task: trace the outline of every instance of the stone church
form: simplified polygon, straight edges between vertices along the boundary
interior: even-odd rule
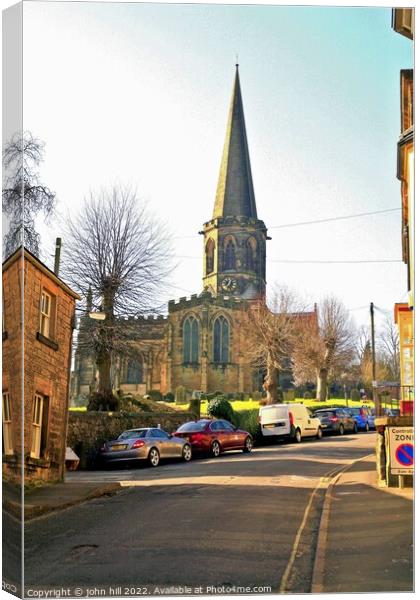
[[[201,233],[203,237],[203,290],[200,294],[169,301],[167,317],[148,317],[128,320],[136,332],[135,338],[138,342],[139,359],[118,359],[114,368],[114,386],[124,391],[142,394],[157,389],[163,394],[174,392],[179,385],[190,391],[252,392],[261,386],[261,377],[246,363],[241,351],[243,347],[241,324],[246,309],[253,301],[265,298],[266,284],[266,253],[267,229],[263,221],[258,218],[253,185],[238,67],[237,65],[213,213],[211,219],[205,222]],[[95,378],[93,363],[76,352],[72,394],[74,398],[87,393]]]

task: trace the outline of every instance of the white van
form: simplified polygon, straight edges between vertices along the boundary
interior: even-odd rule
[[[271,405],[263,406],[259,409],[259,419],[262,435],[266,437],[273,437],[291,439],[300,444],[303,437],[315,437],[319,439],[322,437],[322,430],[320,420],[312,415],[310,411],[302,404],[275,404]]]

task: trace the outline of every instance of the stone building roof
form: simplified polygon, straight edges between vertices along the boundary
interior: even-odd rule
[[[26,248],[21,246],[2,263],[2,270],[5,271],[17,260],[23,258],[27,260],[37,267],[42,273],[48,277],[65,292],[76,300],[81,300],[80,296],[73,290],[61,279],[33,254]]]
[[[257,219],[257,214],[248,147],[239,75],[237,64],[231,102],[229,110],[227,128],[213,214],[213,219],[232,216],[239,216]]]

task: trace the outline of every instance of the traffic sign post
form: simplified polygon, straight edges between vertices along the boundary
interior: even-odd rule
[[[414,469],[414,427],[388,427],[388,433],[389,463],[391,475],[396,475],[400,476],[407,475],[413,475]]]

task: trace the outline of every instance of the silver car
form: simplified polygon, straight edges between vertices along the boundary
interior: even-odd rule
[[[140,428],[124,431],[117,439],[105,443],[100,450],[100,455],[101,461],[105,464],[128,461],[147,460],[150,466],[155,467],[159,465],[161,459],[168,458],[181,458],[185,461],[190,461],[192,456],[191,446],[185,439],[176,437],[171,435],[159,428]]]

